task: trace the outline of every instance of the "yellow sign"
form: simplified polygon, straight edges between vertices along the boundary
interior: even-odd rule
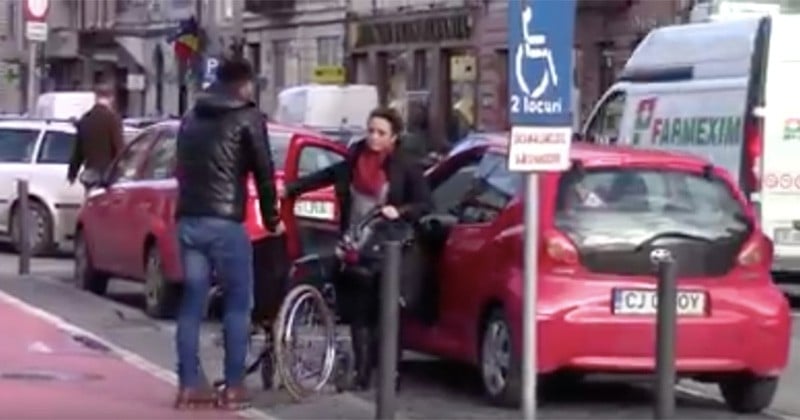
[[[318,66],[314,68],[312,76],[312,82],[322,84],[342,84],[346,82],[345,77],[345,69],[341,66]]]

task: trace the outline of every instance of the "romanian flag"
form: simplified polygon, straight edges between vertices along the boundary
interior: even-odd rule
[[[177,58],[182,61],[188,61],[198,52],[200,45],[200,36],[198,24],[195,18],[193,17],[182,21],[178,30],[170,39],[169,41],[173,43],[174,52]]]

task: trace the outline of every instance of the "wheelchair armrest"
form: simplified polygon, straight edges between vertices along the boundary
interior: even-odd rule
[[[331,271],[334,266],[336,259],[335,254],[331,253],[331,255],[315,253],[298,258],[293,261],[289,271],[289,277],[290,281],[295,283],[305,281],[309,279],[325,279],[330,277],[332,273]]]

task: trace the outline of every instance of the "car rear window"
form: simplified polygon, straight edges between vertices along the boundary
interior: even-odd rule
[[[667,233],[678,233],[713,240],[745,232],[751,227],[741,203],[736,199],[729,185],[721,179],[687,171],[616,167],[567,172],[560,178],[557,201],[556,224],[577,242],[590,241],[596,243],[610,242],[637,245],[657,235]]]
[[[9,163],[21,163],[30,161],[36,141],[39,135],[39,130],[2,128],[0,131],[0,162]]]

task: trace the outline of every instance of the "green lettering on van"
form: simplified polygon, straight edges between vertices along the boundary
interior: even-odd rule
[[[684,145],[707,146],[732,146],[740,143],[742,134],[742,117],[704,117],[664,119],[659,131],[658,144],[679,146]]]
[[[725,145],[732,146],[740,144],[743,133],[743,117],[729,117],[725,119],[727,119],[725,139]]]
[[[697,123],[695,129],[696,130],[695,134],[696,140],[699,144],[704,145],[709,143],[710,139],[708,127],[708,122],[709,118],[701,117],[697,119]]]

